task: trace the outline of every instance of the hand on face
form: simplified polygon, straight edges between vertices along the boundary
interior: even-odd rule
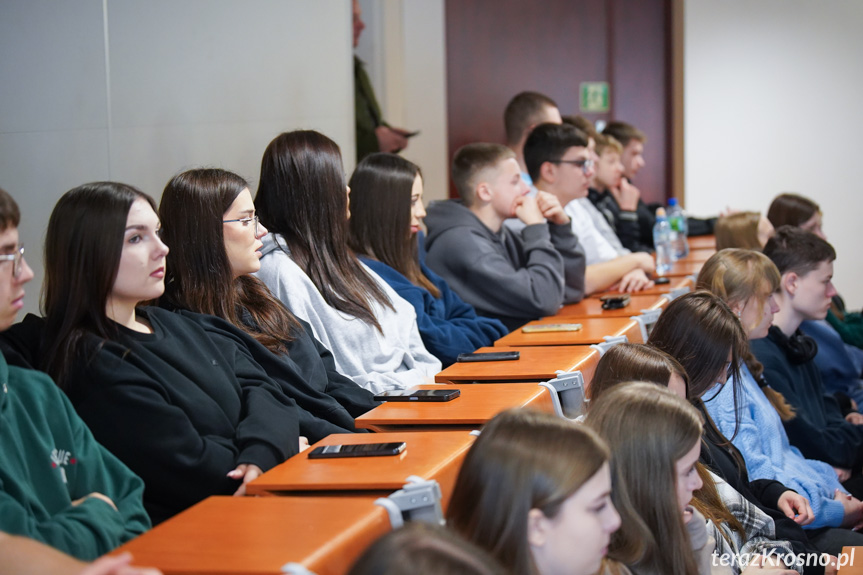
[[[570,223],[570,218],[564,211],[558,198],[552,194],[543,191],[539,191],[536,196],[537,206],[545,219],[555,224],[561,225]]]
[[[524,195],[520,196],[515,199],[515,215],[526,225],[532,225],[546,222],[536,198]]]

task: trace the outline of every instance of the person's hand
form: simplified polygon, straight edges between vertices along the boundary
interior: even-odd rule
[[[778,509],[783,512],[786,516],[794,520],[799,525],[806,525],[810,523],[814,520],[814,515],[809,502],[805,497],[793,491],[789,490],[783,493],[779,498],[777,505]]]
[[[655,270],[655,260],[653,256],[646,252],[636,252],[629,255],[636,261],[639,268],[640,269],[647,273],[653,273]]]
[[[117,512],[117,508],[114,502],[110,498],[103,494],[97,492],[93,492],[79,499],[75,500],[71,502],[72,506],[77,506],[81,504],[89,498],[93,498],[98,499],[106,503],[112,507]]]
[[[626,211],[636,211],[640,197],[640,191],[633,185],[624,178],[622,178],[620,186],[617,188],[611,188],[610,191],[617,202],[621,210]]]
[[[300,453],[304,451],[310,447],[310,444],[308,438],[304,436],[300,436],[299,439],[299,451]]]
[[[825,567],[825,575],[836,575],[838,572],[838,557],[834,556],[825,553],[821,553],[822,557],[825,556],[828,558]],[[818,564],[824,564],[823,560]]]
[[[258,477],[264,472],[256,465],[252,464],[240,464],[226,475],[232,479],[243,480],[240,486],[233,495],[238,497],[246,495],[246,485]]]
[[[558,198],[552,194],[547,192],[539,191],[536,196],[537,206],[545,219],[555,224],[561,225],[570,223],[570,219],[563,209]]]
[[[526,195],[520,197],[516,200],[515,215],[526,225],[530,225],[544,223],[545,219],[538,205],[536,198]]]
[[[844,514],[844,518],[841,526],[853,530],[857,530],[863,526],[863,503],[849,494],[844,493],[836,489],[834,495],[834,500],[838,501],[843,504]]]
[[[106,556],[101,558],[86,566],[78,575],[161,575],[161,571],[151,568],[140,568],[131,566],[132,555],[127,552],[114,556]]]
[[[846,421],[855,425],[863,425],[863,414],[855,411],[848,413],[845,417]]]
[[[378,147],[381,152],[396,153],[407,147],[408,141],[404,135],[387,126],[378,126],[375,130],[375,134],[378,141]]]
[[[763,573],[766,571],[773,575],[794,575],[798,572],[788,568],[780,558],[776,557],[766,557],[762,555],[755,555],[752,559],[741,573],[741,575],[757,575],[757,573]]]
[[[840,483],[844,483],[846,481],[851,478],[851,473],[850,469],[843,468],[837,467],[832,467],[837,475],[838,479]]]
[[[640,291],[644,289],[648,289],[654,287],[654,282],[648,278],[644,271],[640,269],[634,269],[624,275],[619,283],[619,291],[628,293]]]

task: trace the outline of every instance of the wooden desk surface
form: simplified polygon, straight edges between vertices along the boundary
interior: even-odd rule
[[[460,397],[448,402],[387,402],[358,417],[355,421],[357,427],[383,432],[413,427],[429,429],[429,426],[458,426],[465,429],[480,427],[499,412],[510,408],[530,406],[532,408],[550,413],[554,413],[552,400],[548,390],[535,383],[504,383],[476,385],[461,384],[457,387],[462,391]],[[439,389],[441,386],[423,385],[418,389]]]
[[[526,381],[544,381],[556,377],[556,370],[567,372],[581,370],[587,382],[591,378],[599,359],[599,352],[586,346],[535,346],[531,347],[487,347],[478,349],[477,352],[520,351],[520,359],[512,361],[474,362],[456,363],[445,369],[435,376],[435,382],[444,383]]]
[[[314,444],[312,448],[324,445],[406,442],[406,449],[398,456],[365,457],[334,459],[308,459],[310,449],[289,459],[265,473],[247,486],[247,493],[251,495],[274,494],[301,491],[384,491],[385,495],[402,488],[409,476],[414,475],[439,482],[444,499],[445,509],[462,461],[475,438],[468,431],[423,431],[371,434],[333,434]]]
[[[640,296],[647,295],[661,295],[669,293],[672,289],[676,289],[685,287],[694,288],[694,283],[689,277],[670,277],[670,283],[657,285],[653,288],[635,293]],[[597,299],[606,294],[619,294],[619,291],[608,291],[604,292],[599,292],[590,296],[590,299]]]
[[[587,298],[576,304],[564,305],[552,318],[591,318],[630,317],[639,315],[642,310],[663,309],[668,305],[669,301],[660,295],[644,295],[638,293],[630,295],[630,301],[628,305],[620,309],[606,310],[602,308],[602,301],[597,298]]]
[[[696,276],[703,266],[704,262],[686,261],[679,261],[673,263],[670,271],[664,275],[667,277],[671,278],[683,276]]]
[[[537,346],[588,345],[603,342],[605,336],[615,336],[626,335],[630,343],[643,343],[639,325],[633,320],[626,318],[576,318],[565,318],[551,317],[531,322],[525,325],[540,325],[566,323],[581,323],[582,327],[581,331],[525,333],[519,328],[495,342],[495,347],[506,346]]]
[[[717,250],[713,248],[703,248],[699,249],[691,249],[689,254],[680,261],[697,262],[704,262],[706,261],[715,254]]]
[[[707,236],[696,236],[688,237],[687,240],[691,250],[696,249],[710,248],[716,251],[716,240],[714,235]]]
[[[346,572],[362,551],[377,538],[391,529],[388,515],[382,507],[374,505],[375,495],[343,497],[265,497],[261,498],[220,496],[207,499],[120,547],[116,552],[128,551],[133,553],[135,564],[158,567],[165,575],[184,574],[207,575],[280,575],[282,566],[290,562],[300,563],[319,575],[340,575]]]
[[[863,575],[863,547],[853,547],[847,546],[842,548],[842,554],[839,558],[839,567],[838,571],[839,575]],[[860,557],[857,557],[857,549],[860,553]]]

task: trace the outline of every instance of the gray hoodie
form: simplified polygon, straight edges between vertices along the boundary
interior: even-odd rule
[[[444,279],[457,294],[484,315],[498,318],[512,330],[530,320],[555,314],[562,304],[578,302],[584,297],[585,256],[569,225],[539,224],[527,226],[519,232],[514,232],[505,226],[497,233],[493,232],[457,199],[430,203],[425,220],[429,233],[426,241],[427,265]]]

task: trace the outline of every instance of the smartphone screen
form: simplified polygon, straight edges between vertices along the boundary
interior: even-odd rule
[[[378,443],[347,445],[336,445],[320,446],[312,450],[308,456],[311,459],[358,457],[366,457],[396,455],[404,451],[406,447],[406,442],[392,442],[388,443]]]

